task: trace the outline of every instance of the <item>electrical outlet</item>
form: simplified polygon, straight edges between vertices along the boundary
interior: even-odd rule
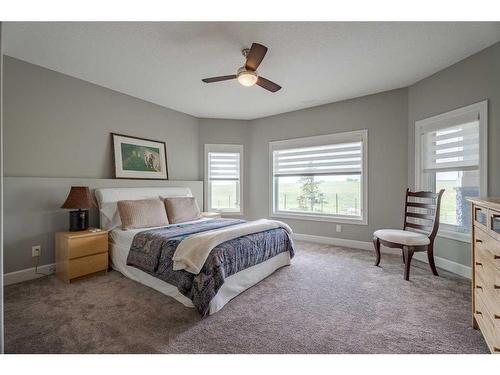
[[[41,254],[41,245],[35,245],[37,246],[32,246],[32,257],[39,257]]]
[[[340,224],[336,224],[336,232],[341,232],[341,225]]]

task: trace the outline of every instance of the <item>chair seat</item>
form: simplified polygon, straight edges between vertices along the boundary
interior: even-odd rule
[[[422,246],[430,244],[430,240],[427,236],[423,234],[405,230],[387,229],[382,229],[374,232],[374,236],[382,240],[409,246]]]

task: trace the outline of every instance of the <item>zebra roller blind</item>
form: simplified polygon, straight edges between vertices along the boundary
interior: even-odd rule
[[[431,130],[421,134],[423,151],[422,153],[424,172],[476,169],[479,167],[480,157],[480,139],[479,118],[477,113],[465,115],[440,125],[439,128]]]
[[[362,170],[362,140],[354,142],[350,142],[308,147],[293,148],[273,151],[274,172],[274,176],[297,176],[320,175],[334,175],[361,174]]]
[[[208,177],[210,181],[223,180],[227,181],[229,180],[238,181],[240,178],[240,154],[233,152],[208,152]]]

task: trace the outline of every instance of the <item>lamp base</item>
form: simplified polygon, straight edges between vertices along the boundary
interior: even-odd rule
[[[88,210],[78,210],[76,211],[70,211],[69,214],[70,215],[69,220],[69,231],[80,231],[87,230],[89,227],[89,221]]]

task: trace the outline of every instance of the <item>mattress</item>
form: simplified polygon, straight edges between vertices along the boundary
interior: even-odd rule
[[[133,267],[127,265],[127,258],[134,236],[138,233],[147,229],[144,228],[129,230],[123,230],[118,227],[109,232],[111,246],[110,251],[111,264],[112,268],[118,271],[127,277],[142,284],[152,288],[177,300],[186,306],[190,307],[194,307],[190,299],[180,293],[176,286],[169,284],[142,271],[137,268]],[[187,223],[194,223],[212,219],[203,218]],[[155,228],[147,228],[148,230]]]
[[[127,258],[134,236],[145,229],[129,230],[125,231],[117,228],[110,231],[110,247],[111,267],[131,279],[156,290],[175,299],[187,307],[194,307],[192,301],[178,291],[177,287],[150,275],[142,270],[127,265]],[[228,302],[237,295],[259,282],[279,268],[290,264],[290,256],[289,252],[283,252],[263,262],[248,268],[228,277],[224,283],[210,303],[209,314],[213,314],[219,310]],[[203,218],[188,223],[194,223],[212,219],[207,218]]]

